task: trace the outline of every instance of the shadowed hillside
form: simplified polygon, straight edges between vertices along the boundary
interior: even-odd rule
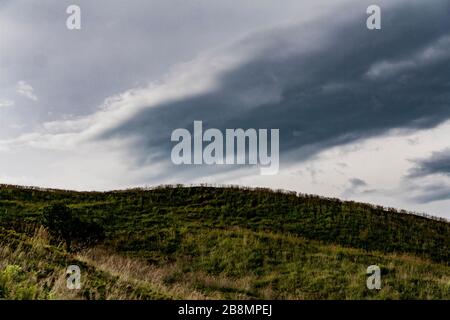
[[[36,295],[32,298],[121,298],[138,299],[161,298],[276,298],[299,299],[411,298],[436,299],[450,298],[450,223],[444,220],[363,204],[288,192],[276,192],[264,189],[197,187],[185,187],[179,186],[106,192],[79,192],[30,188],[2,185],[0,189],[0,266],[4,274],[15,273],[22,274],[26,286],[36,286]],[[61,287],[61,273],[64,281],[64,269],[69,261],[87,266],[92,281],[79,292],[67,294]],[[79,231],[68,232],[73,248],[64,245],[64,234],[46,222],[45,213],[49,206],[56,208],[66,207],[70,214],[70,224]],[[381,291],[366,289],[366,268],[374,263],[382,268],[383,284]],[[80,226],[86,230],[95,230],[101,237],[79,232]],[[7,282],[0,272],[0,298]],[[117,279],[115,287],[108,282],[111,277]],[[19,260],[17,250],[27,252]],[[40,250],[49,250],[50,254],[39,254]],[[4,291],[17,292],[17,288]]]

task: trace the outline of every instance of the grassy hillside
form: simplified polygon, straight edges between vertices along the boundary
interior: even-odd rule
[[[257,298],[290,299],[450,299],[450,222],[369,205],[305,195],[257,189],[198,187],[164,187],[148,190],[137,189],[111,192],[78,192],[58,190],[44,190],[2,185],[0,189],[0,298],[74,298],[97,299],[222,298],[249,299]],[[65,203],[79,220],[100,225],[106,234],[103,240],[95,245],[80,246],[73,252],[67,252],[62,244],[42,227],[42,211],[52,203]],[[82,290],[72,291],[65,288],[64,270],[70,264],[80,265],[84,277]],[[375,264],[382,268],[382,290],[366,289],[366,267]]]

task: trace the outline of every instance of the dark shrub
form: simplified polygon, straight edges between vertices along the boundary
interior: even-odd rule
[[[71,251],[74,242],[80,246],[88,246],[104,239],[104,230],[102,226],[94,222],[86,222],[73,215],[72,210],[64,204],[53,204],[44,208],[43,213],[43,223],[48,229],[51,235],[64,241],[66,245],[67,251]]]

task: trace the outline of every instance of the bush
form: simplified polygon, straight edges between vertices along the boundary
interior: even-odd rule
[[[95,222],[86,222],[73,215],[72,210],[64,204],[52,204],[52,205],[45,207],[43,211],[43,223],[45,227],[47,227],[51,235],[64,241],[66,245],[67,251],[71,251],[73,242],[77,243],[80,246],[88,246],[104,239],[104,228]]]

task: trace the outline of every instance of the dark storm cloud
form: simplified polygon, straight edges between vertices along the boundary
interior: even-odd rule
[[[282,164],[307,158],[326,148],[385,133],[391,129],[398,128],[415,130],[433,127],[450,118],[450,19],[446,10],[447,0],[429,2],[408,2],[400,6],[383,11],[382,31],[370,31],[365,28],[365,9],[361,5],[361,13],[351,21],[335,22],[327,20],[308,25],[292,26],[271,30],[248,37],[235,46],[237,51],[243,46],[258,49],[252,56],[236,67],[220,74],[216,78],[218,85],[208,92],[170,102],[157,104],[142,110],[133,117],[103,132],[99,137],[103,138],[136,136],[138,142],[133,149],[132,157],[143,161],[170,160],[170,133],[177,128],[192,129],[193,120],[203,120],[205,127],[221,128],[280,128],[280,148]]]
[[[416,166],[412,168],[408,177],[411,178],[421,177],[436,174],[450,176],[450,149],[446,149],[438,152],[433,152],[429,158],[417,160],[415,162]]]
[[[413,191],[409,197],[414,201],[420,203],[428,203],[437,201],[450,200],[450,186],[447,177],[450,177],[450,149],[446,149],[438,152],[433,152],[430,157],[422,159],[414,160],[415,165],[409,172],[405,179],[412,187]],[[434,177],[431,183],[426,181],[431,177]]]

